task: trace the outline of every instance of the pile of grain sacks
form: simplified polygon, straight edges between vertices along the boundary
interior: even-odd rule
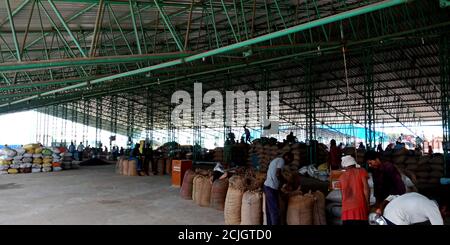
[[[421,155],[421,153],[410,150],[402,149],[392,152],[387,152],[383,154],[384,160],[390,160],[401,172],[409,177],[419,188],[422,186],[428,186],[439,185],[440,181],[444,174],[444,156],[439,153],[434,154],[430,156]]]
[[[0,152],[0,174],[34,173],[43,172],[62,171],[61,161],[62,159],[58,148],[49,148],[43,147],[39,144],[28,144],[20,148],[14,150],[7,147],[3,148]]]

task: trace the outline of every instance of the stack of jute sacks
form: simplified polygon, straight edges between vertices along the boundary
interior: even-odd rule
[[[118,174],[128,176],[138,176],[137,168],[137,164],[136,160],[129,160],[128,157],[122,157],[124,156],[120,157],[119,157],[116,164],[115,172]]]
[[[224,159],[223,158],[224,151],[223,153],[223,147],[217,147],[212,151],[214,151],[213,160],[213,161],[223,163]]]
[[[388,151],[383,153],[382,156],[383,160],[387,160],[392,162],[403,174],[410,178],[413,183],[419,187],[426,186],[438,185],[440,181],[444,174],[444,158],[443,154],[437,153],[430,156],[428,155],[422,155],[422,153],[417,151],[409,150],[402,148],[403,149]]]

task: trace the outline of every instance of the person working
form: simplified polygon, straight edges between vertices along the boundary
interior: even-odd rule
[[[342,166],[345,170],[339,179],[341,187],[342,197],[342,214],[341,218],[343,222],[343,225],[368,225],[369,203],[369,199],[370,191],[368,183],[368,174],[366,170],[362,168],[360,168],[353,157],[348,155],[342,158]]]
[[[264,191],[266,198],[266,207],[267,225],[280,225],[279,206],[279,194],[281,174],[281,170],[285,164],[290,164],[293,160],[293,154],[287,151],[282,157],[278,157],[272,160],[269,165],[266,179],[264,183]]]
[[[364,150],[365,149],[366,149],[363,143],[364,142],[360,142],[358,149]]]
[[[410,192],[399,196],[397,195],[392,195],[387,198],[384,203],[385,205],[383,212],[383,216],[389,226],[390,225],[443,225],[443,217],[446,211],[446,206],[441,204],[441,210],[437,204],[437,203],[418,193],[414,192]]]
[[[290,144],[294,144],[296,140],[296,138],[293,133],[294,132],[290,132],[290,134],[286,136],[286,142]]]
[[[380,158],[378,153],[372,150],[365,153],[365,158],[371,169],[373,169],[374,195],[376,199],[376,203],[377,213],[381,214],[381,206],[383,201],[390,195],[403,195],[406,191],[405,185],[402,180],[401,175],[395,166],[391,162],[387,161],[381,162]]]
[[[431,156],[432,156],[433,152],[433,149],[431,145],[429,145],[428,148],[428,155]]]
[[[336,142],[333,138],[330,142],[330,150],[328,160],[328,165],[331,169],[332,170],[336,170],[340,168],[341,162],[341,157],[342,153],[341,149],[337,147]]]
[[[250,132],[248,128],[247,129],[246,125],[244,125],[245,141],[245,143],[251,143],[250,140]]]

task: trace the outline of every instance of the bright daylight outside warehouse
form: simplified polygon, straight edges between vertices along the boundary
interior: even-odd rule
[[[0,206],[20,211],[0,211],[0,224],[65,225],[220,225],[225,229],[230,225],[262,225],[261,230],[276,225],[450,225],[448,206],[450,194],[450,0],[444,0],[176,0],[5,0],[0,2]],[[178,239],[196,238],[185,228]]]

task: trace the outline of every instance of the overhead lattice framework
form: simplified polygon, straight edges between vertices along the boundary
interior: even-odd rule
[[[311,113],[308,109],[314,104],[315,123],[331,126],[344,123],[364,124],[367,109],[372,110],[373,123],[397,122],[407,127],[426,121],[438,121],[442,120],[439,54],[440,40],[450,34],[450,8],[441,8],[438,0],[395,1],[315,0],[239,0],[129,1],[11,0],[0,2],[0,110],[0,114],[39,108],[53,109],[52,105],[69,104],[65,116],[70,120],[76,111],[78,121],[82,122],[83,114],[87,113],[91,125],[101,121],[102,128],[109,130],[116,121],[117,132],[129,132],[127,117],[129,102],[133,104],[135,134],[148,128],[148,113],[152,113],[152,127],[166,129],[170,109],[169,98],[174,90],[181,89],[192,92],[194,82],[202,82],[204,91],[215,89],[222,90],[226,81],[227,89],[258,90],[263,80],[267,89],[280,91],[281,118],[283,123],[307,128]],[[266,35],[294,26],[307,25],[313,21],[340,15],[346,17],[281,37],[271,37],[265,40],[193,61],[188,61],[191,56]],[[386,8],[357,15],[361,8],[378,5]],[[155,70],[128,75],[122,73],[155,65]],[[159,66],[163,62],[184,58],[180,64]],[[116,79],[98,80],[112,74],[119,74]],[[367,63],[367,51],[371,53],[370,68]],[[146,87],[150,90],[152,99],[148,101]],[[95,103],[100,96],[103,105],[99,107]],[[344,46],[346,57],[345,68],[342,51]],[[369,93],[373,95],[370,101],[363,96]],[[369,76],[371,81],[369,87],[366,82]],[[400,3],[394,6],[386,6],[392,3]]]

